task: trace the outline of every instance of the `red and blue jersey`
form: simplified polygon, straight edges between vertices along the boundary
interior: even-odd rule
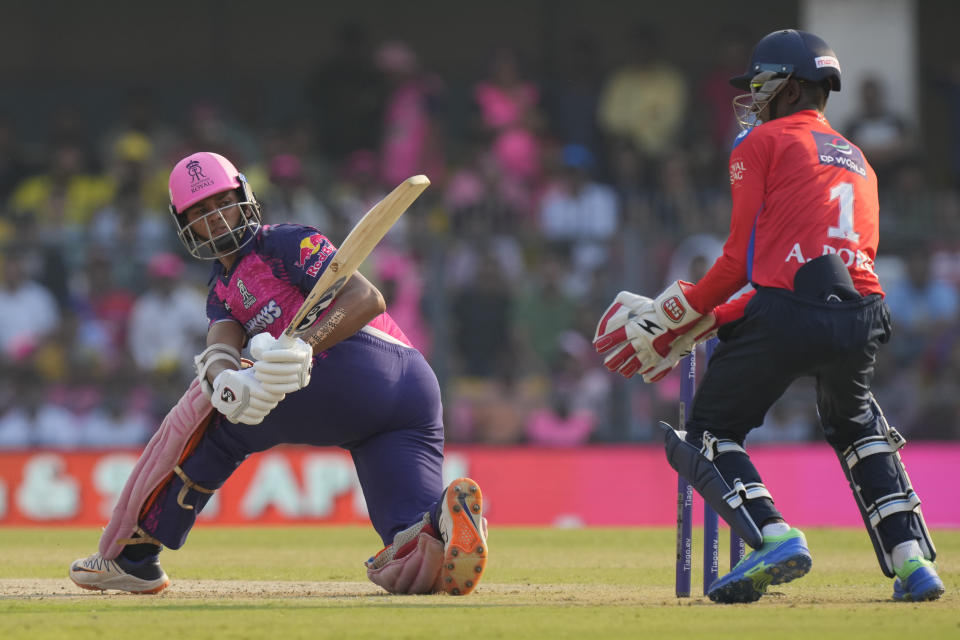
[[[211,324],[225,320],[234,320],[242,325],[248,338],[264,331],[277,338],[286,328],[336,251],[336,247],[323,234],[311,227],[289,224],[263,226],[256,232],[253,239],[238,252],[238,258],[230,270],[226,272],[221,263],[215,261],[207,303],[207,315]],[[402,331],[386,312],[372,320],[364,329],[367,333],[386,340],[412,346]]]
[[[720,258],[686,296],[695,309],[705,312],[720,305],[746,284],[792,290],[794,274],[805,262],[828,253],[835,253],[843,259],[859,292],[863,295],[883,292],[873,267],[879,238],[879,208],[876,176],[860,149],[838,134],[822,114],[813,110],[804,110],[760,125],[741,135],[731,154],[729,166],[733,209],[729,235]]]

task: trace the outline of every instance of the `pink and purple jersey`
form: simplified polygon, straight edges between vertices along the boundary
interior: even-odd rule
[[[265,331],[277,338],[284,331],[336,251],[336,247],[322,234],[312,227],[290,224],[262,226],[256,233],[254,239],[239,252],[240,256],[229,272],[225,272],[221,264],[216,261],[207,302],[207,315],[211,324],[225,320],[234,320],[242,325],[248,338]],[[388,314],[383,313],[372,320],[362,331],[380,339],[411,347],[411,342]]]

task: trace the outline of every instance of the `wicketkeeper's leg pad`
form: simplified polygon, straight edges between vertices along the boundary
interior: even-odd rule
[[[440,577],[444,554],[444,545],[432,523],[429,514],[425,514],[421,521],[395,535],[393,542],[365,562],[369,579],[389,592],[395,594],[426,594],[438,592],[442,589]]]
[[[184,478],[184,488],[177,500],[185,508],[192,509],[191,505],[185,505],[182,500],[185,491],[197,486],[182,475],[179,465],[195,446],[213,413],[213,407],[201,388],[199,380],[195,379],[188,389],[166,417],[147,445],[129,476],[115,507],[110,521],[105,528],[99,543],[99,551],[102,557],[109,560],[116,559],[125,544],[144,540],[132,540],[133,534],[138,531],[140,515],[147,510],[159,491],[176,473]]]
[[[904,540],[890,539],[889,530],[885,536],[883,523],[893,518],[906,518],[910,537],[917,540],[925,557],[932,561],[936,556],[936,550],[920,509],[921,501],[913,489],[899,453],[906,441],[886,420],[878,404],[871,397],[871,405],[875,418],[871,426],[873,433],[859,438],[847,447],[835,449],[874,547],[881,568],[888,577],[895,577],[891,548]]]
[[[669,464],[697,490],[704,499],[751,548],[758,549],[763,545],[762,533],[745,506],[746,500],[771,496],[762,483],[754,482],[745,484],[738,479],[730,487],[713,462],[717,456],[736,451],[746,455],[741,446],[731,440],[720,440],[706,431],[703,436],[704,447],[700,450],[683,439],[683,432],[676,431],[668,424],[661,422],[660,426],[664,431],[666,453]]]

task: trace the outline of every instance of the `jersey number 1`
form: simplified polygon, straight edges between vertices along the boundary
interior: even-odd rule
[[[830,201],[839,200],[840,212],[837,227],[828,227],[828,236],[831,238],[841,238],[855,243],[859,242],[859,234],[854,231],[854,195],[853,184],[846,182],[835,185],[830,192]]]

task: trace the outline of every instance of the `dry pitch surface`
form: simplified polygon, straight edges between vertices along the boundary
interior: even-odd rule
[[[490,537],[491,561],[483,583],[473,595],[459,598],[443,595],[406,597],[390,596],[365,580],[361,560],[377,550],[377,538],[365,528],[300,528],[286,529],[197,529],[185,549],[164,553],[164,565],[174,584],[159,596],[85,592],[65,578],[70,561],[95,549],[97,531],[85,530],[0,529],[0,638],[159,638],[362,637],[420,638],[464,626],[472,637],[532,638],[631,637],[732,637],[770,636],[781,638],[960,638],[960,531],[936,531],[940,568],[949,592],[936,603],[906,604],[889,602],[891,584],[882,575],[863,531],[809,530],[808,536],[814,556],[814,570],[806,578],[777,588],[753,605],[719,606],[699,596],[699,572],[694,572],[694,598],[679,600],[673,596],[673,531],[669,529],[494,529]]]

